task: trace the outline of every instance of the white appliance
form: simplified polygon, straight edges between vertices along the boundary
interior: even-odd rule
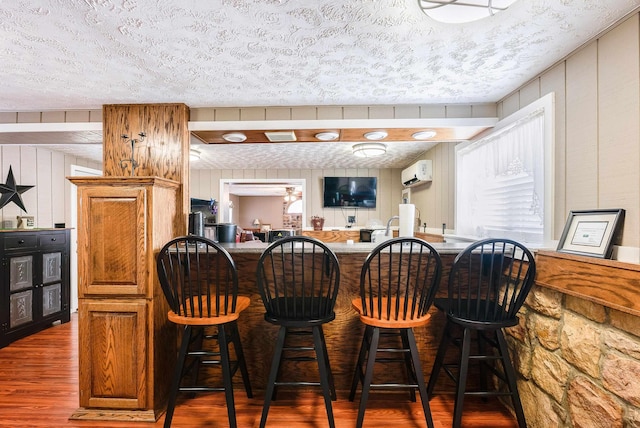
[[[401,176],[402,182],[405,187],[411,187],[432,181],[433,169],[431,160],[420,160],[402,171]]]

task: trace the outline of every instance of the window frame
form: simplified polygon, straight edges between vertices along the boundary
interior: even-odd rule
[[[544,191],[543,201],[544,205],[543,214],[543,234],[542,239],[544,247],[553,243],[554,229],[554,176],[555,164],[554,160],[555,144],[555,94],[551,92],[498,122],[495,127],[481,134],[472,140],[458,144],[455,148],[455,202],[454,217],[456,228],[453,234],[445,236],[451,240],[466,241],[473,241],[484,237],[476,236],[462,235],[458,233],[460,219],[458,207],[460,206],[458,186],[460,185],[458,166],[458,160],[459,152],[474,144],[486,139],[490,139],[510,128],[517,125],[518,121],[522,120],[535,113],[541,109],[543,113],[543,134],[544,144],[543,153],[544,183],[543,187]]]

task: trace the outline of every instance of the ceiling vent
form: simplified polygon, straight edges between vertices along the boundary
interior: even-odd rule
[[[297,141],[296,136],[294,131],[280,131],[274,132],[268,131],[264,133],[270,142],[288,142]]]

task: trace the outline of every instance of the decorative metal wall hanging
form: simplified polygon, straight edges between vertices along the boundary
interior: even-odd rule
[[[1,195],[0,200],[0,209],[4,207],[11,202],[13,202],[24,211],[27,212],[21,197],[21,194],[35,186],[31,185],[27,186],[23,185],[16,185],[11,165],[10,167],[6,182],[5,184],[0,184],[0,191]]]
[[[140,164],[135,160],[134,156],[135,146],[136,143],[143,142],[146,136],[145,132],[141,132],[137,135],[141,138],[137,139],[130,139],[129,141],[129,136],[126,134],[120,135],[124,142],[128,140],[131,148],[131,154],[130,158],[126,159],[122,159],[120,162],[121,168],[125,168],[126,163],[131,163],[131,175],[133,178],[135,170]]]

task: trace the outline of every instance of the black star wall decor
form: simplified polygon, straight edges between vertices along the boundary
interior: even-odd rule
[[[6,184],[0,184],[0,191],[1,195],[0,200],[0,209],[7,205],[8,203],[13,202],[20,207],[23,211],[27,212],[21,197],[21,194],[35,186],[16,185],[11,165],[9,171],[7,178]]]

